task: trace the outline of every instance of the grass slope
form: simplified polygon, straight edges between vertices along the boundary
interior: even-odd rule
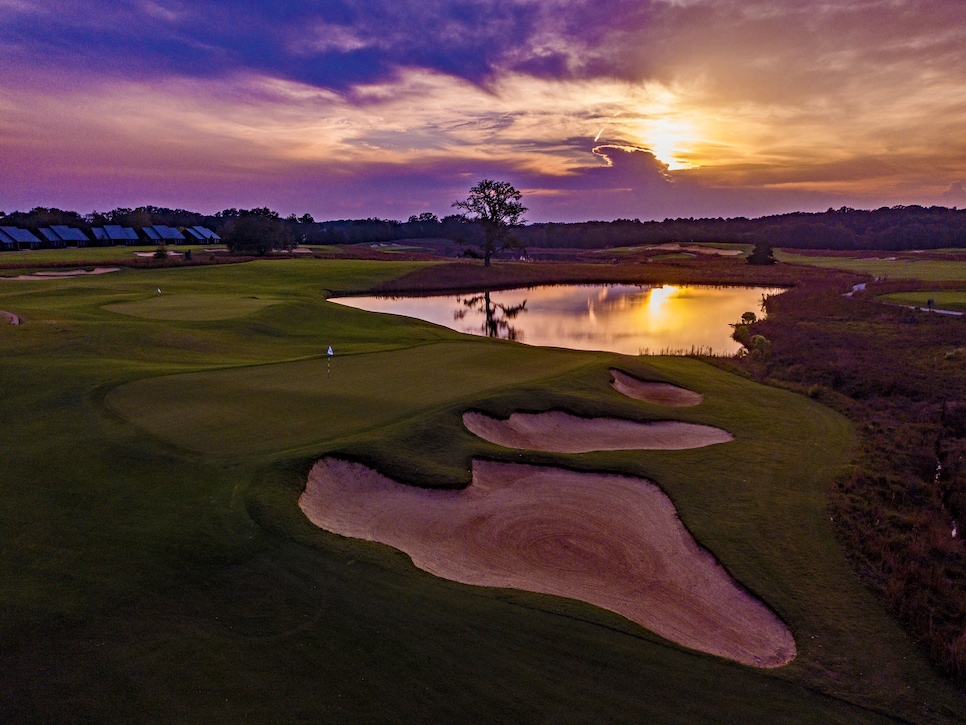
[[[807,399],[762,387],[691,360],[543,350],[462,336],[425,324],[326,304],[326,290],[359,291],[419,267],[414,264],[302,261],[120,273],[110,277],[0,286],[0,307],[23,316],[25,325],[0,327],[0,461],[0,682],[0,720],[7,722],[149,721],[500,722],[955,722],[966,712],[963,701],[930,671],[916,651],[848,571],[825,514],[824,487],[848,455],[851,433],[844,419]],[[397,551],[320,532],[307,522],[295,504],[309,465],[326,452],[366,460],[399,479],[439,486],[464,484],[473,456],[630,473],[657,480],[674,500],[686,525],[742,583],[767,601],[793,628],[801,655],[790,667],[764,672],[683,650],[610,613],[576,602],[524,593],[466,587],[420,573]],[[735,442],[696,451],[562,455],[509,452],[474,438],[458,419],[470,407],[495,415],[557,408],[583,415],[611,414],[642,420],[671,417],[666,410],[624,398],[609,388],[608,367],[683,385],[707,394],[702,406],[673,411],[673,418],[718,424],[736,435]],[[115,314],[103,306],[141,300],[159,285],[169,295],[271,298],[276,304],[242,316],[219,320],[159,320]],[[329,343],[339,351],[328,378],[322,358]]]

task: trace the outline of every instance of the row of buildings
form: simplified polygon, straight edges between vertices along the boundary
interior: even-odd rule
[[[176,228],[164,225],[157,225],[140,228],[140,232],[134,228],[117,225],[107,225],[91,228],[89,233],[80,228],[57,225],[38,228],[36,234],[31,230],[10,226],[0,226],[0,249],[9,251],[16,250],[46,248],[62,248],[68,246],[109,246],[120,244],[131,246],[162,243],[171,244],[206,244],[218,242],[222,239],[214,231],[202,226]]]

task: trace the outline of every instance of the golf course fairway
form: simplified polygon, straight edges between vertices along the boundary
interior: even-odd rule
[[[334,293],[361,293],[426,263],[297,259],[136,271],[39,281],[0,280],[0,308],[18,317],[20,325],[0,325],[0,608],[0,722],[317,722],[948,723],[966,719],[964,697],[939,677],[852,571],[834,537],[825,506],[826,487],[848,464],[854,434],[847,419],[807,398],[740,378],[695,359],[545,349],[464,335],[419,321],[354,310],[326,301]],[[313,466],[328,458],[360,465],[401,484],[458,493],[471,484],[474,461],[643,479],[661,488],[692,539],[747,593],[773,613],[793,635],[798,654],[786,665],[762,669],[683,647],[611,611],[569,597],[454,582],[421,570],[395,548],[327,532],[309,522],[298,504]],[[733,441],[685,450],[618,450],[569,453],[506,448],[474,436],[462,422],[470,410],[495,419],[557,411],[585,419],[611,418],[644,423],[675,421],[727,430]],[[675,407],[629,397],[614,389],[612,372],[694,392],[688,405]]]

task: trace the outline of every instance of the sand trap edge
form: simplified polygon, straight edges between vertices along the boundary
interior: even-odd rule
[[[611,385],[615,390],[628,397],[645,402],[670,407],[692,407],[701,403],[705,397],[701,394],[667,383],[642,381],[616,369],[610,369],[610,373],[613,378]]]

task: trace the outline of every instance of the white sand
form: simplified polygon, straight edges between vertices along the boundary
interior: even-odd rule
[[[540,414],[513,413],[507,420],[495,419],[480,413],[470,412],[464,414],[463,421],[468,430],[491,443],[509,448],[569,453],[609,450],[680,450],[696,448],[734,440],[728,432],[711,426],[673,421],[645,423],[605,418],[586,419],[556,411]]]
[[[734,582],[709,553],[697,545],[677,517],[673,504],[656,485],[641,479],[510,464],[474,462],[472,485],[462,491],[432,491],[401,485],[364,466],[328,458],[315,464],[299,503],[308,518],[319,527],[339,534],[387,544],[408,553],[415,565],[435,575],[472,585],[513,588],[582,600],[617,613],[680,645],[758,667],[777,667],[794,659],[797,650],[790,632],[773,613]]]
[[[671,384],[642,381],[625,374],[613,368],[610,372],[613,377],[612,387],[622,394],[635,399],[654,404],[672,407],[688,407],[700,404],[703,400],[703,395]]]
[[[119,267],[97,267],[91,271],[82,270],[44,271],[38,272],[28,275],[21,275],[13,277],[0,277],[0,279],[17,280],[46,280],[68,278],[83,276],[105,274],[120,271]]]

